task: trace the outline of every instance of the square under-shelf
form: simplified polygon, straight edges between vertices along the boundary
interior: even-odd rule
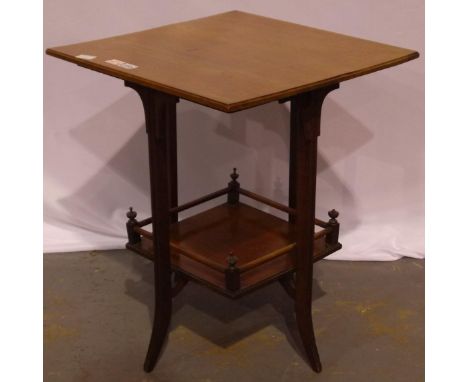
[[[225,203],[171,225],[170,239],[172,267],[190,278],[209,286],[215,290],[231,297],[236,297],[278,278],[294,270],[295,264],[294,248],[295,244],[294,226],[288,222],[265,212],[242,203],[232,204]],[[225,271],[228,267],[228,258],[231,253],[238,258],[236,266],[240,271],[240,288],[236,291],[228,290],[226,286]],[[314,262],[341,248],[340,244],[331,246],[326,243],[324,235],[315,239]],[[127,247],[147,257],[152,258],[152,240],[143,237],[141,243],[127,245]]]

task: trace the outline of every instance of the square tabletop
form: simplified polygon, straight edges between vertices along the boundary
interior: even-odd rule
[[[260,16],[237,11],[232,11],[195,20],[168,25],[143,31],[87,42],[47,49],[46,53],[96,71],[158,90],[197,103],[226,112],[233,112],[277,100],[287,98],[306,91],[340,82],[402,63],[416,58],[420,55],[415,51]]]

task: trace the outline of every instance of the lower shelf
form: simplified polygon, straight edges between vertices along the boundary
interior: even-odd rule
[[[226,203],[171,225],[171,262],[173,269],[182,273],[191,279],[208,286],[224,295],[235,298],[253,290],[286,274],[295,271],[295,243],[294,226],[286,221],[242,203],[232,205]],[[310,234],[315,234],[314,262],[342,248],[340,243],[330,245],[327,241],[327,233],[331,232],[330,228]],[[151,238],[141,237],[140,243],[127,244],[127,248],[149,259],[153,259],[153,244]]]

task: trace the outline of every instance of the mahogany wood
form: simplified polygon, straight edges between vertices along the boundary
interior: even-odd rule
[[[245,264],[241,267],[239,269],[240,273],[243,273],[251,270],[270,261],[287,253],[289,253],[293,251],[297,244],[293,243],[292,244],[272,252],[262,257],[257,258]]]
[[[240,188],[239,191],[240,194],[248,197],[255,200],[279,210],[287,213],[293,215],[297,212],[293,209],[283,205],[282,204],[265,197],[257,194],[253,192]]]
[[[322,370],[316,344],[311,314],[313,263],[341,248],[338,238],[339,232],[338,211],[330,210],[328,223],[315,218],[315,203],[317,159],[317,142],[320,131],[321,108],[326,95],[341,82],[417,58],[419,54],[414,51],[237,11],[233,11],[200,19],[104,39],[47,49],[46,53],[89,69],[122,79],[139,94],[144,108],[149,148],[152,217],[138,222],[132,208],[127,215],[127,247],[154,262],[155,313],[152,332],[144,367],[147,373],[154,368],[166,338],[171,317],[172,299],[191,279],[229,297],[236,298],[278,279],[289,295],[294,298],[297,323],[308,360],[315,371]],[[234,170],[227,188],[182,205],[178,205],[176,107],[179,97],[225,112],[235,112],[272,101],[291,102],[290,163],[289,196],[288,207],[252,192],[241,189]],[[178,222],[179,212],[224,194],[228,194],[227,203]],[[285,221],[239,202],[240,193],[289,214],[289,220]],[[152,234],[140,227],[152,223]],[[323,228],[315,233],[315,224]],[[176,272],[172,286],[171,272]],[[96,56],[87,60],[81,55]]]
[[[150,217],[139,221],[137,221],[136,226],[141,227],[145,226],[152,223],[152,217]]]
[[[314,224],[317,162],[317,141],[320,134],[320,124],[322,103],[327,94],[339,86],[335,85],[329,87],[302,94],[292,99],[291,107],[295,116],[294,123],[290,128],[296,130],[297,138],[296,142],[295,199],[297,213],[295,222],[297,235],[296,280],[295,279],[296,291],[295,296],[296,318],[299,330],[306,353],[314,371],[320,372],[322,368],[316,344],[311,314],[313,266],[314,240],[310,233]]]
[[[334,210],[329,211],[328,214],[330,218],[328,225],[329,225],[329,229],[328,227],[329,232],[326,236],[326,242],[330,245],[334,245],[338,243],[339,232],[339,228],[340,226],[337,220],[335,219],[337,219],[339,215],[338,211]]]
[[[228,267],[225,271],[225,281],[226,289],[231,292],[235,292],[239,290],[241,286],[240,279],[240,271],[237,265],[238,258],[231,253],[227,259],[228,263]]]
[[[169,205],[171,208],[170,213],[171,223],[178,222],[178,210],[174,211],[173,209],[178,206],[178,175],[177,144],[177,123],[176,108],[174,104],[173,109],[167,115],[168,120],[166,124],[167,129],[166,134],[167,143],[166,144],[168,152],[167,158],[169,190]],[[178,102],[178,98],[173,99],[174,102]]]
[[[226,287],[225,269],[221,270],[217,270],[187,256],[172,248],[171,253],[171,263],[173,270],[179,271],[192,281],[205,285],[214,291],[230,298],[238,298],[247,294],[269,283],[280,279],[283,275],[291,273],[295,271],[295,256],[294,252],[290,252],[259,265],[252,269],[240,274],[240,289],[236,291],[229,291]],[[148,259],[153,261],[153,245],[151,240],[142,237],[141,242],[135,245],[127,243],[126,247],[131,250]],[[316,241],[315,250],[313,257],[314,262],[318,261],[341,248],[341,244],[332,247],[327,245],[323,237]]]
[[[295,300],[296,298],[296,291],[292,273],[290,273],[278,279],[281,285],[282,285],[286,292],[291,298]]]
[[[295,236],[293,228],[288,222],[242,203],[235,205],[226,203],[171,225],[171,263],[173,270],[177,270],[191,279],[204,284],[226,296],[236,298],[288,273],[294,271],[296,262],[295,245]],[[341,248],[341,244],[332,245],[326,244],[326,236],[330,228],[326,228],[314,233],[315,245],[312,261],[317,261]],[[240,276],[240,289],[236,291],[227,289],[225,272],[229,265],[228,258],[231,254],[236,257],[236,267]],[[128,243],[126,247],[149,259],[153,259],[153,247],[150,231],[142,236],[141,242],[134,245]],[[257,233],[250,233],[252,226],[257,226]],[[179,235],[182,230],[185,235]],[[136,230],[142,230],[139,226]]]
[[[176,181],[173,177],[174,168],[169,165],[169,159],[175,154],[171,150],[168,134],[175,129],[177,98],[127,81],[126,86],[133,88],[140,96],[144,108],[149,148],[149,157],[152,221],[154,235],[153,239],[155,244],[153,248],[155,299],[155,308],[152,332],[144,367],[145,372],[152,371],[157,361],[166,338],[171,316],[172,302],[170,248],[169,244],[170,238],[169,228],[173,217],[169,212],[170,205],[177,202],[174,198],[176,192],[171,193],[171,186],[176,186]]]
[[[231,175],[230,174],[231,180],[228,184],[228,195],[227,202],[230,204],[237,204],[239,201],[240,189],[240,185],[238,181],[237,180],[239,176],[235,167]]]
[[[174,297],[178,295],[183,289],[187,284],[190,280],[183,274],[181,272],[175,271],[174,274],[174,285],[172,288],[172,297]]]
[[[138,226],[138,222],[136,219],[137,213],[132,209],[134,208],[130,207],[129,210],[126,215],[129,220],[127,221],[126,226],[129,243],[134,244],[140,242],[140,237],[136,231],[135,230]]]
[[[149,239],[153,239],[153,234],[150,232],[144,229],[137,225],[133,229],[133,231],[137,233],[137,234]]]
[[[297,112],[296,107],[293,108],[291,102],[290,117],[290,138],[289,179],[289,192],[288,199],[289,208],[296,210],[297,205],[296,200],[297,187],[296,176],[297,156],[296,151],[297,149],[298,131],[295,127],[297,124]],[[289,215],[288,217],[290,223],[296,223],[296,215]]]
[[[207,195],[186,203],[182,205],[171,208],[169,212],[180,212],[216,198],[225,194],[229,194],[231,189],[228,186],[227,188],[211,193]],[[295,210],[265,197],[244,189],[239,188],[233,192],[238,192],[241,194],[268,205],[282,211],[292,215],[296,214]],[[142,227],[151,223],[153,218],[151,217],[139,221],[135,221],[135,226]],[[325,221],[315,218],[315,225],[325,228],[329,227],[330,223],[326,223]],[[234,196],[233,203],[239,202],[237,196]],[[151,234],[147,232],[146,237],[152,238],[147,234]],[[140,230],[141,235],[146,235]]]
[[[225,256],[225,249],[221,249],[213,239],[215,235],[219,235],[219,231],[223,231],[223,237],[230,236],[231,240],[230,248],[236,252],[242,252],[242,259],[247,255],[250,260],[239,266],[239,272],[243,273],[284,254],[292,251],[295,247],[294,237],[292,231],[288,231],[287,223],[264,212],[239,203],[239,209],[229,209],[228,204],[222,205],[204,213],[197,214],[191,219],[202,226],[196,232],[192,232],[181,239],[177,233],[181,227],[190,231],[190,222],[182,221],[171,227],[171,249],[205,265],[215,270],[224,271],[226,267]],[[271,224],[281,224],[283,232],[289,232],[281,240],[277,248],[274,244],[269,247],[269,253],[257,252],[254,239],[251,235],[247,236],[244,234],[249,230],[237,230],[236,227],[248,227],[257,222],[264,222],[271,219]],[[143,237],[152,240],[154,235],[137,225],[132,230]],[[314,233],[315,240],[329,235],[332,231],[331,226]],[[223,210],[227,210],[232,220],[235,213],[238,225],[232,225],[223,214]],[[247,241],[252,244],[247,247],[249,253],[245,254],[245,249],[239,250],[237,245]],[[224,225],[220,222],[217,226],[213,219],[217,218],[224,219]],[[251,209],[248,220],[244,220],[246,214],[245,209]],[[216,251],[216,257],[210,253],[210,248]],[[217,232],[213,232],[213,227],[217,227]]]
[[[322,220],[315,218],[315,225],[325,228],[329,226],[329,224]]]
[[[214,199],[223,195],[227,194],[229,190],[229,188],[225,188],[194,200],[184,204],[180,206],[176,206],[170,209],[171,212],[180,212],[201,204]]]
[[[89,69],[148,87],[216,109],[226,112],[232,112],[293,96],[308,91],[344,81],[402,63],[419,57],[415,51],[260,16],[237,11],[233,11],[213,16],[98,40],[47,49],[47,54],[72,62]],[[135,69],[128,69],[106,62],[115,59],[135,65]],[[77,57],[82,54],[96,56],[91,61]]]
[[[244,265],[259,258],[269,255],[274,252],[288,247],[295,242],[293,228],[284,220],[247,205],[240,202],[231,206],[228,202],[183,220],[171,227],[171,246],[184,253],[197,254],[216,263],[225,269],[227,265],[227,257],[231,253],[238,258],[237,266],[242,269]]]
[[[226,265],[222,265],[217,262],[212,260],[211,258],[206,256],[202,253],[198,253],[190,250],[185,247],[180,245],[176,242],[172,242],[171,246],[176,253],[182,254],[188,258],[197,262],[215,271],[224,272],[226,268]]]

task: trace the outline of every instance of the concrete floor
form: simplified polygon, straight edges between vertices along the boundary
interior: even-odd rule
[[[174,300],[172,327],[165,350],[155,370],[150,374],[143,373],[142,366],[149,338],[152,312],[152,263],[124,250],[45,255],[44,266],[44,347],[44,381],[111,381],[115,382],[152,381],[220,381],[224,382],[299,381],[402,381],[415,382],[424,380],[424,260],[404,259],[393,263],[321,261],[316,265],[313,318],[324,371],[320,374],[314,374],[298,352],[298,337],[293,314],[293,304],[278,282],[236,301],[225,298],[193,283],[188,285]]]

